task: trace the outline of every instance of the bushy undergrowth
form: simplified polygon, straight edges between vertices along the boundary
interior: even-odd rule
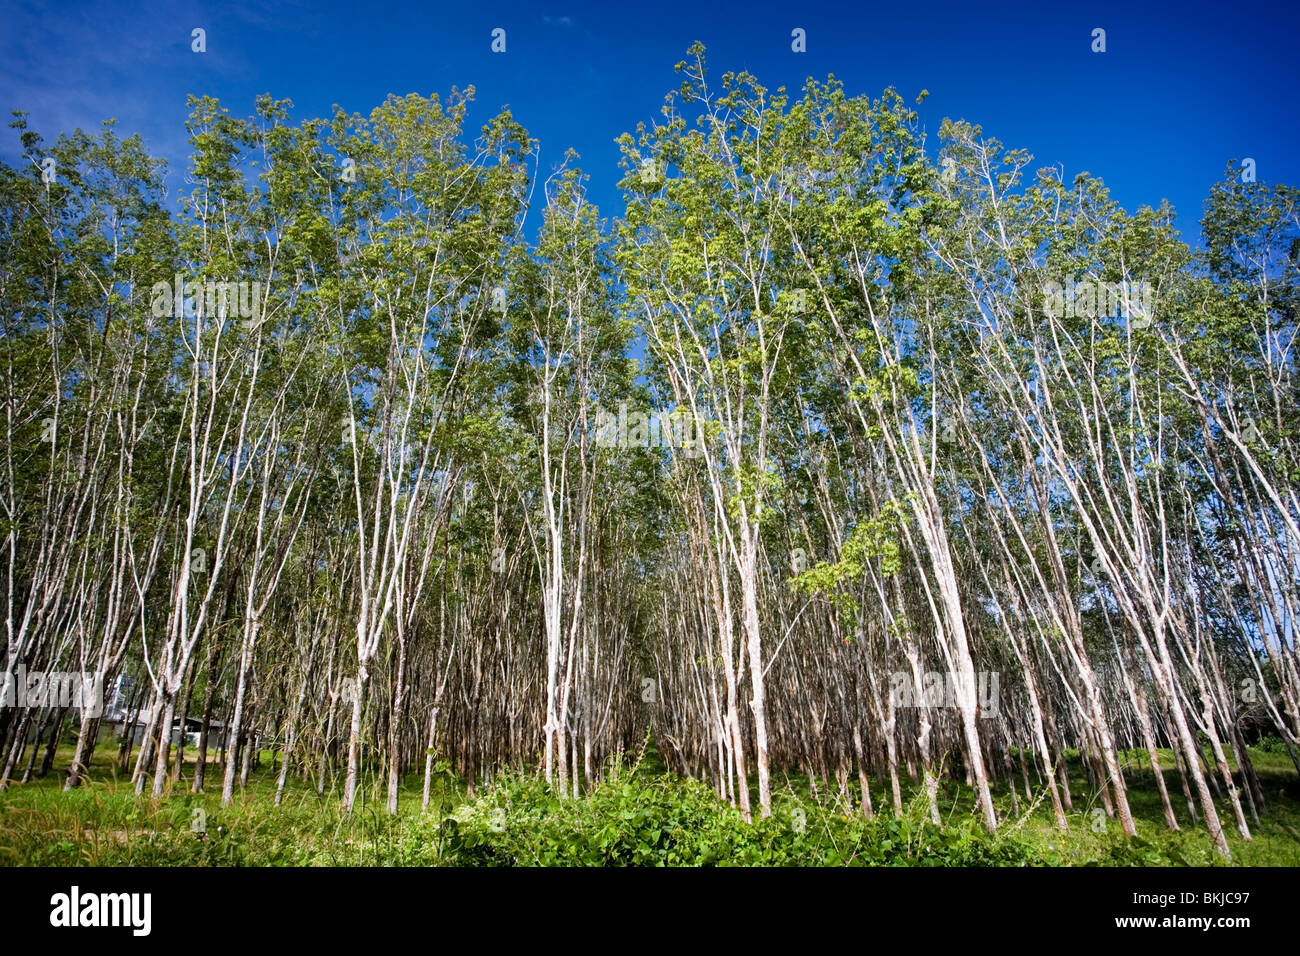
[[[988,837],[971,822],[938,827],[921,817],[919,805],[901,815],[883,814],[870,821],[788,798],[779,800],[771,817],[750,825],[704,785],[667,776],[625,772],[578,799],[559,799],[539,780],[523,776],[502,779],[489,791],[446,814],[412,812],[394,818],[367,808],[347,817],[330,804],[275,807],[254,800],[223,809],[189,796],[159,803],[125,794],[44,792],[37,800],[0,802],[0,862],[10,865],[145,866],[338,865],[588,866],[909,865],[951,866],[1019,865],[1043,862],[1030,843],[1016,836]],[[203,833],[194,831],[195,811],[202,811]]]
[[[438,779],[429,811],[420,811],[419,793],[406,792],[398,815],[388,815],[381,805],[359,803],[353,814],[343,812],[335,795],[319,796],[308,789],[290,792],[278,808],[265,781],[257,780],[228,807],[220,807],[219,795],[180,793],[158,800],[133,795],[127,782],[90,781],[80,790],[64,794],[54,782],[16,787],[0,796],[0,865],[143,866],[365,865],[534,866],[1021,866],[1029,865],[1196,866],[1219,864],[1201,826],[1171,833],[1162,826],[1158,799],[1137,773],[1130,796],[1140,835],[1125,840],[1114,825],[1101,826],[1087,805],[1076,806],[1066,830],[1056,829],[1042,800],[1013,812],[1003,791],[997,798],[1003,828],[990,837],[969,810],[972,796],[957,785],[943,787],[944,823],[932,824],[923,793],[914,791],[900,814],[884,807],[871,821],[843,806],[798,795],[799,780],[773,790],[773,815],[750,824],[704,784],[667,774],[650,759],[617,771],[579,798],[560,799],[535,775],[504,775],[468,800],[455,779]],[[1269,816],[1256,826],[1254,843],[1234,841],[1234,863],[1295,866],[1300,857],[1300,820],[1295,811],[1295,774],[1288,758],[1260,752],[1258,767],[1272,798]]]
[[[1030,844],[1015,836],[988,837],[969,822],[940,827],[921,817],[918,805],[901,815],[885,814],[871,820],[840,814],[811,803],[780,801],[769,818],[745,825],[739,811],[719,802],[715,794],[698,782],[629,774],[602,784],[581,800],[557,800],[533,779],[514,779],[461,808],[446,822],[446,862],[464,865],[586,866],[778,866],[907,865],[944,866],[1024,865],[1041,861]]]
[[[1262,753],[1287,756],[1289,753],[1285,742],[1278,735],[1268,735],[1263,737],[1253,745],[1254,749]]]

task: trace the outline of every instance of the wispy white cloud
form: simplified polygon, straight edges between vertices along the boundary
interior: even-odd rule
[[[96,135],[105,120],[116,118],[118,135],[142,134],[149,152],[168,160],[168,184],[173,190],[181,185],[190,150],[184,125],[187,93],[199,94],[255,71],[242,45],[229,39],[266,26],[258,9],[235,3],[215,10],[192,2],[168,4],[152,0],[131,4],[72,4],[48,6],[33,0],[18,0],[8,6],[6,29],[0,33],[0,107],[7,120],[10,109],[29,112],[28,125],[48,142],[79,128]],[[0,154],[12,160],[18,153],[17,136],[0,129]],[[207,30],[207,53],[191,52],[191,32],[196,26]]]

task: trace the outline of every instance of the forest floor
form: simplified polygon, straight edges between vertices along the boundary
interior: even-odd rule
[[[0,793],[0,865],[996,865],[1218,865],[1203,824],[1192,825],[1171,752],[1161,751],[1162,767],[1182,832],[1168,831],[1144,751],[1122,755],[1138,837],[1128,841],[1096,805],[1076,753],[1069,756],[1073,807],[1066,831],[1056,829],[1046,791],[1031,774],[1035,800],[1026,800],[1021,780],[1016,813],[1004,779],[994,793],[1001,829],[991,838],[977,826],[971,789],[946,779],[940,787],[941,826],[930,823],[921,787],[904,778],[902,813],[892,812],[888,781],[872,780],[875,817],[866,821],[857,810],[856,777],[852,779],[850,807],[822,785],[815,797],[803,775],[773,774],[773,816],[749,826],[705,785],[665,773],[652,745],[635,764],[619,770],[578,800],[559,800],[532,774],[504,774],[472,796],[445,764],[438,765],[428,812],[421,812],[422,774],[406,777],[395,817],[386,813],[382,780],[364,779],[352,815],[340,811],[337,780],[318,796],[314,784],[290,775],[282,807],[273,805],[278,768],[267,751],[229,807],[220,806],[222,766],[209,763],[204,795],[189,793],[190,761],[179,784],[164,798],[137,797],[116,764],[116,747],[104,745],[97,751],[88,780],[75,792],[60,790],[72,748],[61,747],[52,772]],[[1257,825],[1248,814],[1253,840],[1242,840],[1225,794],[1217,805],[1237,866],[1300,866],[1300,779],[1285,752],[1252,747],[1252,757],[1268,804]]]

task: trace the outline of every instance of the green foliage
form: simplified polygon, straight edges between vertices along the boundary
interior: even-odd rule
[[[184,623],[171,571],[194,545],[214,552],[212,566],[186,580],[196,601],[185,655],[218,652],[189,690],[227,695],[233,634],[260,619],[254,666],[261,716],[294,713],[293,697],[359,625],[376,566],[402,583],[400,608],[383,599],[365,731],[372,732],[397,658],[414,671],[406,718],[422,711],[430,686],[465,701],[464,673],[486,674],[484,698],[532,684],[537,615],[571,601],[574,635],[619,641],[615,661],[657,656],[644,637],[709,599],[777,553],[835,555],[792,578],[791,589],[829,602],[804,617],[784,585],[751,587],[768,644],[778,735],[821,686],[850,686],[830,727],[851,722],[870,666],[890,667],[891,645],[929,654],[946,621],[922,608],[932,569],[952,556],[979,661],[1009,661],[1004,639],[1022,627],[1053,661],[1096,651],[1103,673],[1117,634],[1145,633],[1141,620],[1114,621],[1105,600],[1081,610],[1083,633],[1069,636],[1051,604],[1076,598],[1071,567],[1087,561],[1085,527],[1124,526],[1064,486],[1123,493],[1135,522],[1147,510],[1193,573],[1174,619],[1205,620],[1231,678],[1271,622],[1253,591],[1263,581],[1291,593],[1276,531],[1300,478],[1292,342],[1300,300],[1294,188],[1226,180],[1210,193],[1201,255],[1179,240],[1168,208],[1127,213],[1086,173],[1067,184],[963,122],[944,121],[939,148],[956,163],[948,180],[932,165],[916,113],[891,89],[875,101],[811,79],[797,98],[734,72],[711,84],[697,43],[659,123],[621,138],[626,214],[612,232],[586,196],[586,176],[568,165],[542,180],[535,141],[503,110],[466,142],[471,88],[445,97],[393,96],[369,113],[291,124],[288,102],[259,96],[254,117],[236,118],[213,97],[191,98],[189,187],[176,216],[167,214],[162,165],[134,138],[74,133],[45,148],[19,115],[22,166],[0,165],[0,351],[6,360],[5,521],[14,601],[49,600],[29,648],[65,647],[56,622],[78,620],[112,646],[111,620],[131,639],[121,668],[143,673],[136,628],[151,659],[181,660],[159,648]],[[622,768],[580,799],[560,799],[533,776],[507,776],[465,801],[451,763],[436,762],[434,810],[340,813],[335,796],[296,791],[282,808],[256,786],[224,809],[207,796],[145,802],[106,784],[65,795],[41,785],[0,796],[0,861],[17,864],[897,865],[1198,864],[1209,862],[1200,833],[1166,834],[1149,790],[1132,789],[1141,836],[1042,829],[1036,815],[990,837],[964,816],[935,825],[923,799],[869,821],[845,809],[777,793],[773,816],[749,824],[702,783]],[[587,439],[596,408],[634,399],[675,404],[706,417],[707,458],[599,450]],[[1082,313],[1043,321],[1042,279],[1078,276],[1154,281],[1162,299],[1152,327]],[[176,276],[255,281],[265,291],[255,325],[153,312],[149,288]],[[1294,771],[1276,736],[1254,747],[1278,795],[1244,858],[1294,861]],[[886,647],[885,655],[824,653],[828,622]],[[937,512],[950,524],[950,547],[906,532],[910,515]],[[720,560],[664,568],[672,542],[686,555],[713,534]],[[280,561],[263,616],[237,597],[269,587],[262,551]],[[867,574],[876,568],[901,600],[881,615]],[[629,623],[621,636],[579,626],[592,610]],[[688,655],[716,670],[713,620]],[[534,243],[522,233],[536,185],[546,208]],[[1071,674],[1042,662],[1045,694],[1058,696]],[[993,620],[986,606],[1004,590],[1022,593]],[[59,179],[42,183],[38,160],[58,158]],[[1109,550],[1141,559],[1139,533]],[[361,761],[367,775],[382,767],[383,743]],[[538,710],[534,697],[511,700],[512,716]],[[932,451],[913,456],[922,422]],[[523,732],[509,760],[537,744]],[[948,415],[963,428],[938,442]]]
[[[900,554],[898,538],[899,523],[906,520],[906,515],[899,503],[892,499],[883,504],[877,517],[859,521],[842,547],[840,560],[834,563],[822,562],[792,579],[790,586],[804,593],[822,595],[829,600],[847,627],[851,629],[859,611],[859,606],[851,591],[861,580],[868,561],[881,558],[881,572],[885,577],[897,573],[900,567]]]
[[[696,781],[631,773],[602,784],[579,801],[556,799],[536,780],[518,778],[458,810],[443,823],[450,831],[445,862],[463,865],[584,866],[962,866],[1023,865],[1041,861],[1030,844],[1016,836],[987,836],[973,820],[939,827],[925,818],[919,801],[898,817],[888,813],[869,820],[790,797],[777,801],[772,816],[746,825],[738,810],[720,802],[709,788]]]
[[[395,816],[364,802],[348,815],[334,797],[291,785],[282,806],[274,806],[274,769],[254,771],[248,790],[229,807],[220,807],[218,795],[180,793],[163,801],[135,797],[127,780],[86,783],[80,790],[63,793],[56,775],[0,793],[0,865],[139,866],[303,866],[307,865],[462,866],[1197,866],[1220,865],[1202,829],[1166,830],[1152,781],[1139,773],[1130,778],[1129,796],[1140,834],[1125,840],[1113,822],[1097,833],[1090,808],[1078,807],[1064,832],[1056,828],[1044,800],[1025,815],[1012,814],[1007,793],[996,795],[1002,826],[994,837],[958,808],[970,805],[971,791],[945,780],[940,797],[947,814],[939,826],[931,822],[925,793],[905,780],[902,813],[881,806],[872,820],[833,800],[808,798],[806,779],[792,778],[773,792],[773,816],[750,823],[704,784],[667,773],[651,745],[635,767],[611,767],[606,779],[578,798],[561,799],[536,775],[509,773],[467,800],[446,761],[435,761],[429,811],[420,810],[420,780],[413,777]],[[1289,756],[1273,753],[1267,740],[1252,753],[1271,805],[1249,844],[1234,839],[1234,862],[1245,865],[1295,865],[1300,855],[1300,792]],[[1070,759],[1072,786],[1079,795],[1087,786],[1077,752]]]
[[[1289,753],[1285,742],[1281,737],[1271,734],[1261,738],[1254,746],[1254,749],[1266,754],[1287,756]]]

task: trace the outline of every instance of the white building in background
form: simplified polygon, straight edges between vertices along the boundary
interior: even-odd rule
[[[114,738],[121,739],[128,731],[129,714],[106,716],[101,723],[101,736],[106,733],[111,733]],[[130,721],[129,730],[133,747],[140,745],[149,726],[151,715],[147,709],[143,709],[134,721]],[[195,717],[186,717],[184,723],[184,745],[187,750],[197,748],[202,727],[202,719]],[[207,749],[210,753],[220,748],[225,734],[225,723],[214,720],[209,723],[207,738]],[[182,739],[181,718],[174,718],[170,742],[174,746],[180,746]]]

